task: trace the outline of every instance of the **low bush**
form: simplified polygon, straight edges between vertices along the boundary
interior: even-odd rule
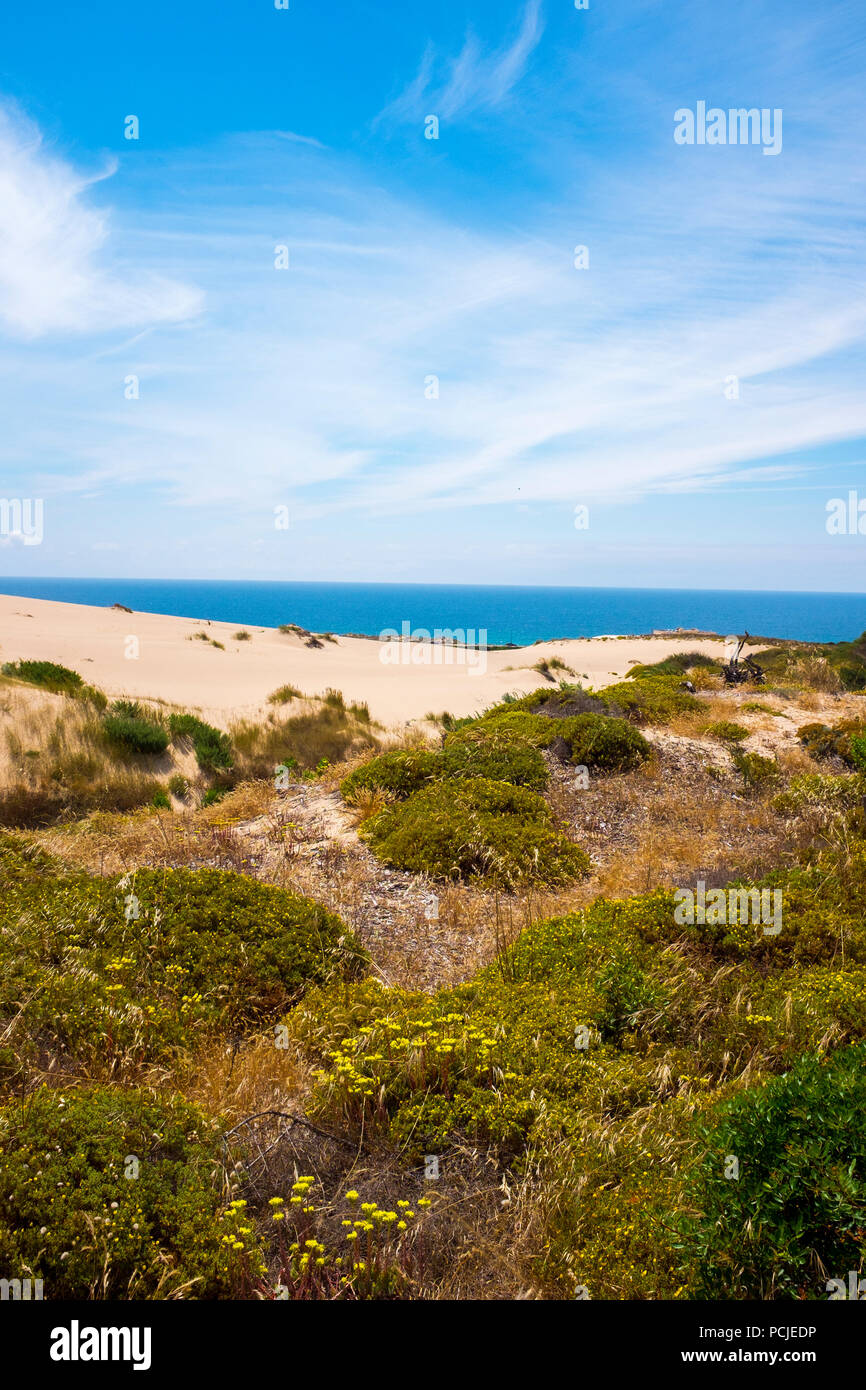
[[[14,880],[31,880],[57,876],[62,872],[60,864],[37,846],[10,834],[0,831],[0,875],[5,884],[10,884]]]
[[[161,754],[167,749],[169,740],[168,734],[162,726],[147,719],[120,713],[107,713],[103,719],[103,729],[109,741],[134,754],[151,755]]]
[[[84,688],[84,683],[81,676],[74,671],[61,665],[49,661],[39,660],[23,660],[16,662],[3,664],[2,674],[57,694],[78,695]]]
[[[545,789],[548,779],[547,769],[542,755],[532,743],[508,731],[470,728],[449,737],[438,755],[439,775],[448,778],[479,777],[526,787],[539,792]]]
[[[790,1071],[734,1098],[712,1113],[700,1130],[701,1146],[706,1156],[698,1166],[689,1196],[699,1215],[686,1223],[684,1237],[694,1297],[710,1299],[827,1299],[827,1279],[839,1278],[846,1287],[848,1271],[861,1269],[866,1208],[866,1045],[861,1043],[826,1057],[820,1053],[804,1056]],[[739,1161],[737,1181],[727,1174],[731,1155]]]
[[[393,750],[381,754],[348,775],[341,783],[341,792],[345,800],[351,804],[356,802],[360,793],[372,791],[383,791],[398,799],[405,799],[439,774],[440,760],[435,752],[424,749],[407,750]]]
[[[780,780],[780,770],[776,761],[754,752],[744,752],[736,747],[732,754],[734,766],[741,776],[745,787],[755,791],[769,788]]]
[[[173,739],[187,737],[191,739],[198,764],[204,770],[214,771],[231,769],[233,762],[231,739],[227,735],[193,715],[187,714],[172,714],[168,722]]]
[[[274,690],[268,697],[268,702],[272,704],[282,704],[291,702],[292,700],[302,698],[300,690],[290,684],[286,684]]]
[[[749,737],[749,730],[736,722],[725,720],[720,720],[709,724],[705,731],[708,736],[723,742],[732,743],[740,742]]]
[[[570,761],[594,771],[613,773],[623,773],[634,769],[650,756],[651,746],[639,731],[625,720],[592,713],[585,713],[556,721],[555,734],[566,742],[570,751]]]
[[[361,834],[378,858],[390,866],[449,879],[476,879],[508,889],[531,880],[553,884],[584,877],[590,864],[585,853],[554,828],[549,809],[542,798],[528,789],[479,777],[434,782],[401,803],[387,806],[363,824]]]
[[[8,889],[0,905],[0,1017],[12,1046],[65,1054],[108,1074],[188,1048],[209,1035],[249,1030],[274,1017],[300,996],[309,984],[359,972],[367,958],[340,918],[307,899],[239,874],[213,869],[140,870],[124,878],[104,879],[72,874],[58,880],[25,877]]]
[[[664,1004],[663,990],[647,971],[647,951],[630,927],[603,918],[595,923],[573,914],[537,924],[521,935],[507,959],[483,970],[470,982],[432,995],[385,989],[373,979],[340,991],[312,991],[292,1021],[298,1036],[329,1064],[318,1073],[313,1113],[358,1132],[385,1132],[413,1155],[441,1151],[461,1137],[495,1145],[502,1153],[519,1152],[541,1134],[573,1134],[583,1108],[603,1109],[630,1085],[614,1054],[636,1019]],[[586,1045],[578,1045],[577,1030],[586,1029]],[[636,1102],[646,1083],[633,1087]]]
[[[583,710],[577,713],[564,713],[574,702],[559,701],[555,704],[556,714],[499,707],[448,737],[445,744],[446,749],[461,744],[496,740],[504,749],[510,741],[515,747],[547,748],[564,740],[569,760],[593,770],[611,772],[623,772],[634,769],[649,756],[651,749],[645,738],[625,720],[594,711]],[[478,765],[476,775],[498,777],[502,780],[519,781],[517,777],[486,770]],[[523,779],[526,784],[541,790],[544,783],[538,774]]]
[[[546,717],[535,712],[506,705],[496,707],[491,711],[470,721],[462,721],[454,731],[449,734],[446,744],[468,737],[477,737],[481,734],[512,738],[532,745],[537,748],[544,748],[557,737],[563,718]]]
[[[674,653],[656,663],[635,665],[629,674],[633,678],[640,678],[660,676],[673,676],[681,680],[686,673],[694,669],[720,670],[720,664],[717,659],[697,651]]]
[[[526,712],[555,719],[559,719],[583,713],[594,713],[603,714],[608,712],[607,702],[598,694],[585,691],[581,685],[562,683],[557,690],[553,691],[543,687],[523,696],[506,695],[501,703],[493,707],[480,716],[476,716],[476,722],[490,722],[506,715]]]
[[[347,776],[341,784],[341,793],[350,804],[356,804],[370,792],[381,792],[396,800],[403,800],[434,780],[482,777],[542,791],[547,784],[548,776],[544,759],[532,743],[500,725],[491,726],[471,725],[448,737],[441,749],[392,750],[380,755]]]
[[[855,766],[855,758],[852,742],[855,738],[862,738],[865,731],[862,721],[854,720],[846,720],[832,726],[819,722],[813,722],[798,728],[798,738],[810,755],[819,760],[835,757],[840,759],[849,766]]]
[[[213,786],[206,789],[203,794],[201,803],[204,808],[220,803],[228,794],[231,788],[219,786]]]
[[[264,1272],[256,1241],[239,1204],[226,1206],[222,1190],[220,1135],[216,1123],[184,1100],[106,1088],[56,1091],[45,1087],[21,1101],[0,1108],[0,1276],[42,1278],[47,1300],[107,1300],[232,1297],[242,1293],[251,1273]]]
[[[866,1038],[866,968],[845,968],[842,964],[834,966],[796,967],[756,981],[749,992],[749,1005],[744,1018],[754,1038],[765,1052],[770,1050],[787,1064],[806,1051],[817,1049],[823,1051]]]
[[[680,715],[696,713],[704,708],[700,700],[689,692],[680,688],[681,682],[677,676],[652,675],[643,677],[631,676],[626,680],[604,688],[600,693],[604,699],[611,713],[621,713],[638,724],[663,725]]]

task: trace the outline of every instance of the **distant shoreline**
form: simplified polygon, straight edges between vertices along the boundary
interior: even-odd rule
[[[201,712],[209,721],[226,728],[235,719],[268,717],[276,708],[268,699],[277,690],[297,692],[280,699],[280,708],[291,710],[291,701],[337,689],[349,701],[366,704],[373,718],[389,727],[401,727],[445,711],[461,718],[513,694],[529,693],[545,681],[566,679],[596,688],[625,677],[633,666],[692,649],[719,656],[722,636],[699,638],[689,633],[567,639],[488,648],[429,642],[387,642],[371,635],[338,636],[287,623],[284,631],[251,623],[200,620],[135,610],[118,600],[102,607],[0,594],[0,664],[40,659],[65,665],[111,697],[154,699]]]
[[[866,628],[866,595],[519,586],[317,583],[305,581],[194,581],[0,577],[0,590],[13,597],[107,608],[116,603],[136,612],[275,628],[291,622],[313,633],[330,631],[367,641],[378,640],[384,629],[471,632],[488,646],[520,648],[540,642],[598,637],[641,640],[656,635],[723,636],[734,633],[773,634],[759,640],[813,642],[852,640]]]

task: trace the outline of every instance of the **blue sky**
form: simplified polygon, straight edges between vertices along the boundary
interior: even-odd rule
[[[710,4],[552,0],[385,5],[258,0],[210,5],[149,0],[147,7],[46,3],[5,8],[0,24],[0,498],[44,498],[43,544],[0,535],[0,574],[127,576],[866,590],[866,535],[828,536],[826,502],[853,489],[866,500],[866,189],[866,14],[861,1]],[[781,109],[783,147],[676,145],[674,112],[697,105]],[[139,140],[124,139],[126,116],[139,117]],[[275,269],[275,246],[288,247],[289,269]],[[589,529],[574,529],[578,505],[589,507]],[[425,139],[427,116],[439,117],[439,140]],[[575,269],[575,246],[588,247],[589,267]],[[289,529],[275,528],[275,507],[288,508]],[[138,399],[125,398],[128,377],[138,377]]]

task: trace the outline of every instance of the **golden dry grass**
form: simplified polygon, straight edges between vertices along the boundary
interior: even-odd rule
[[[296,1048],[281,1048],[276,1045],[276,1035],[271,1033],[234,1043],[218,1043],[189,1058],[181,1071],[172,1078],[173,1084],[181,1087],[186,1098],[200,1105],[209,1113],[220,1115],[230,1126],[245,1116],[272,1109],[289,1109],[300,1104],[309,1087],[309,1066],[300,1056]]]
[[[0,825],[48,823],[61,817],[72,817],[98,807],[128,810],[152,798],[159,786],[174,772],[188,772],[186,760],[169,753],[155,757],[119,756],[104,737],[98,710],[87,701],[51,694],[7,679],[0,690]]]

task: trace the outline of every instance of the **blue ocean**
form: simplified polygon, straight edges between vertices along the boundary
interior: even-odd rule
[[[527,644],[540,640],[651,632],[656,629],[692,628],[724,634],[748,630],[751,634],[816,641],[850,640],[866,630],[866,594],[645,589],[322,583],[291,582],[33,578],[22,580],[0,577],[0,593],[100,606],[120,603],[139,611],[270,627],[290,622],[317,632],[378,634],[388,628],[473,630],[481,642],[486,629],[488,645]]]

